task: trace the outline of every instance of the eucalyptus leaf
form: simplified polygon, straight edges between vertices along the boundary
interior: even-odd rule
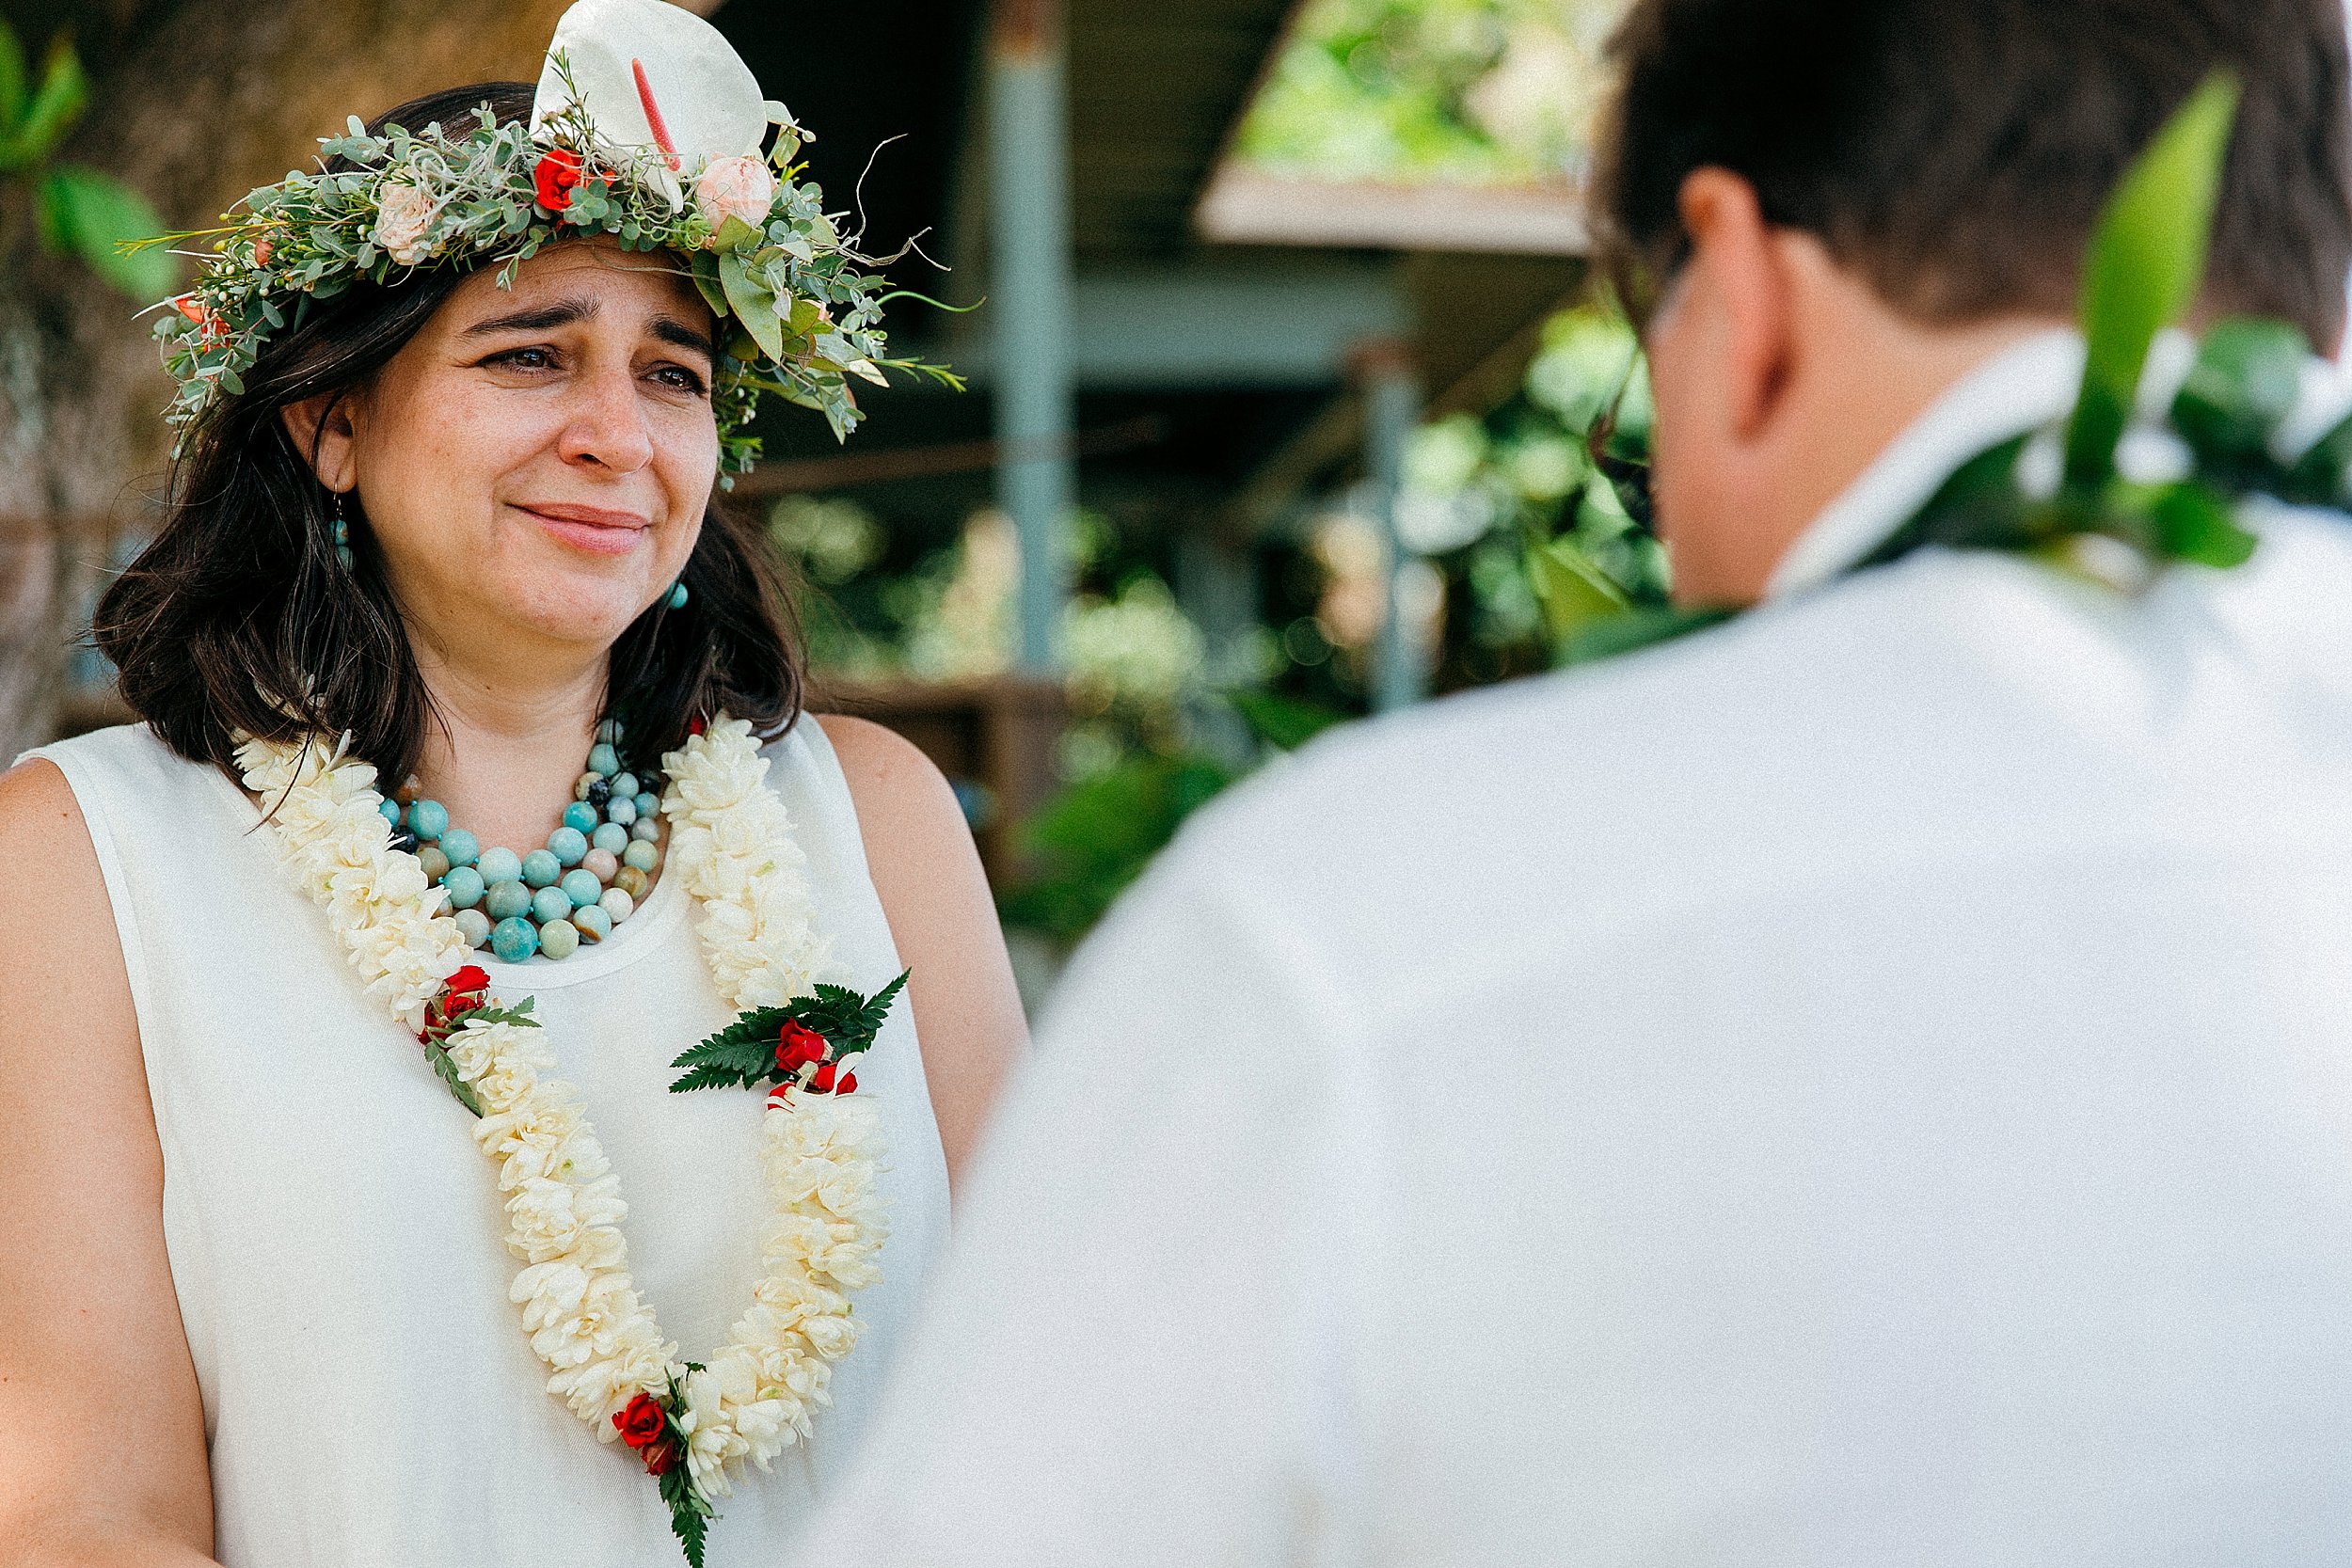
[[[2241,90],[2235,73],[2220,68],[2209,74],[2130,166],[2104,210],[2090,247],[2082,281],[2081,324],[2088,350],[2082,389],[2066,438],[2064,483],[2077,491],[2094,491],[2114,474],[2116,447],[2129,421],[2151,344],[2159,330],[2189,309],[2200,289],[2219,182]]]
[[[723,293],[732,313],[771,359],[781,356],[783,340],[782,324],[777,320],[775,296],[748,277],[740,255],[732,251],[719,252],[719,273]]]

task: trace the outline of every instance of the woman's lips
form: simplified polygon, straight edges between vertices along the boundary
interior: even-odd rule
[[[564,503],[539,505],[518,505],[517,509],[532,516],[547,532],[563,542],[592,553],[610,555],[627,554],[637,547],[641,537],[650,526],[648,518],[630,513]]]

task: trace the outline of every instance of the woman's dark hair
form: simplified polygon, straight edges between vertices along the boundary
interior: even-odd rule
[[[2109,193],[2129,164],[2211,68],[2234,66],[2244,87],[2204,277],[2209,310],[2280,317],[2300,326],[2319,352],[2331,352],[2344,321],[2346,267],[2352,264],[2352,96],[2342,0],[1636,0],[1612,45],[1623,84],[1602,131],[1594,208],[1604,255],[1620,291],[1635,303],[1669,279],[1688,251],[1677,203],[1684,177],[1703,166],[1725,166],[1753,184],[1767,222],[1810,232],[1895,307],[1918,320],[1956,322],[2020,309],[2072,315],[2083,248]]]
[[[98,646],[118,667],[123,698],[177,753],[232,769],[236,733],[285,741],[310,733],[352,734],[354,749],[389,781],[404,779],[421,757],[432,702],[355,495],[347,499],[354,566],[340,565],[333,542],[338,500],[317,479],[284,426],[283,408],[312,397],[359,389],[413,337],[471,271],[462,263],[418,273],[392,286],[359,285],[327,301],[315,300],[268,341],[236,395],[224,395],[191,432],[170,476],[161,531],[101,600],[93,626]],[[692,720],[722,708],[770,735],[797,719],[805,689],[800,638],[786,570],[760,530],[713,500],[682,577],[690,594],[682,610],[659,601],[626,630],[610,654],[606,711],[627,716],[632,758],[648,760],[681,743]],[[532,86],[493,82],[437,93],[388,110],[371,127],[469,126],[485,102],[503,123],[528,119]]]

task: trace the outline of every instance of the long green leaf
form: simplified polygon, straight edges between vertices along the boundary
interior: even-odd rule
[[[127,245],[157,235],[165,227],[158,214],[142,196],[119,181],[86,166],[65,164],[53,166],[41,179],[38,188],[43,232],[63,248],[71,249],[104,281],[136,299],[151,300],[170,293],[179,277],[179,261],[164,247],[125,250]]]
[[[1627,594],[1590,561],[1572,539],[1561,538],[1527,549],[1525,565],[1553,644],[1563,645],[1597,623],[1627,613],[1631,607]]]
[[[2088,348],[2082,392],[2067,434],[2065,479],[2070,488],[2094,492],[2113,475],[2116,447],[2129,421],[2149,350],[2156,332],[2189,309],[2200,289],[2221,174],[2241,90],[2235,73],[2218,68],[2199,86],[2126,172],[2106,207],[2089,247],[2082,284],[2081,323]]]
[[[0,20],[0,139],[6,139],[13,134],[26,108],[26,69],[21,42],[15,32],[4,20]]]
[[[87,104],[87,83],[69,35],[60,32],[45,55],[41,82],[16,126],[0,143],[0,171],[35,166],[47,157]]]

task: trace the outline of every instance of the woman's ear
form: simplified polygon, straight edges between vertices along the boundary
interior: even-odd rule
[[[356,434],[353,399],[344,391],[323,394],[283,406],[280,416],[294,445],[325,487],[341,494],[356,487]]]

